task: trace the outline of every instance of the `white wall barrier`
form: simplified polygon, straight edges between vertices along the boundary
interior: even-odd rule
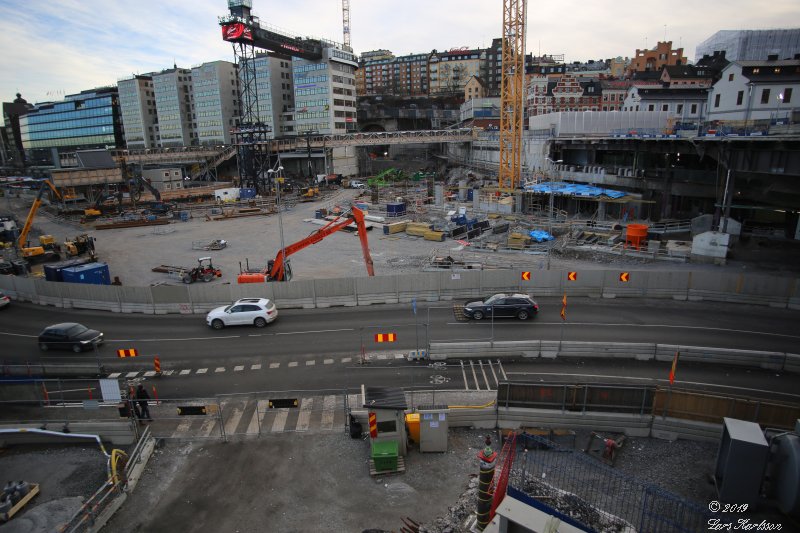
[[[775,306],[781,308],[800,309],[800,290],[797,279],[755,274],[723,274],[706,271],[693,272],[629,271],[625,282],[620,279],[620,270],[580,270],[575,281],[567,281],[567,272],[551,270],[532,271],[531,281],[522,281],[521,272],[512,270],[458,271],[433,272],[388,276],[303,280],[281,283],[249,284],[221,284],[161,285],[152,287],[104,286],[51,282],[31,277],[0,276],[0,288],[16,299],[55,307],[106,310],[114,312],[159,314],[174,313],[204,313],[213,307],[244,297],[266,297],[274,299],[280,308],[306,308],[406,303],[414,299],[420,302],[464,300],[497,292],[525,292],[541,297],[567,295],[576,297],[609,298],[669,298],[677,300],[702,300]]]

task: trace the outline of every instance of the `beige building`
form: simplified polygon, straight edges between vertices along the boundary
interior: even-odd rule
[[[465,86],[464,95],[465,102],[472,100],[474,98],[484,98],[487,94],[486,85],[480,77],[476,76],[472,76]]]
[[[475,76],[480,76],[482,50],[462,48],[439,53],[432,53],[429,62],[429,72],[430,94],[455,94],[462,93],[468,81]]]

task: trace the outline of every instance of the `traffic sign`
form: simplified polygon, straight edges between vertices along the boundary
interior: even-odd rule
[[[377,416],[375,412],[368,412],[368,418],[370,434],[371,438],[375,438],[378,436],[377,423]]]
[[[530,281],[531,277],[531,272],[529,271],[523,271],[521,275],[521,279],[525,281]]]
[[[577,279],[577,272],[573,271],[569,272],[568,273],[567,279],[570,281],[576,281]]]
[[[630,275],[629,272],[621,272],[619,276],[619,281],[622,282],[629,282]]]
[[[162,372],[161,371],[160,357],[155,357],[154,360],[154,371],[158,373]]]
[[[136,349],[118,349],[117,352],[119,358],[131,357],[135,357],[139,354],[138,353]]]
[[[375,342],[379,343],[388,342],[396,342],[397,338],[396,333],[379,333],[375,335]]]

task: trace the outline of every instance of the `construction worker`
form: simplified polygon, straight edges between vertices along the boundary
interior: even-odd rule
[[[141,412],[141,419],[144,420],[153,421],[149,411],[148,401],[150,397],[147,391],[140,383],[137,388],[136,397],[140,412]]]

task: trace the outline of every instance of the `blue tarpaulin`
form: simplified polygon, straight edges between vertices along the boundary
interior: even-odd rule
[[[606,197],[614,199],[627,196],[626,192],[586,185],[560,182],[544,182],[538,184],[527,186],[526,189],[532,192],[546,194],[554,194],[581,197]]]
[[[554,237],[546,231],[542,230],[533,230],[529,232],[529,236],[537,242],[540,243],[546,241],[554,240]]]

